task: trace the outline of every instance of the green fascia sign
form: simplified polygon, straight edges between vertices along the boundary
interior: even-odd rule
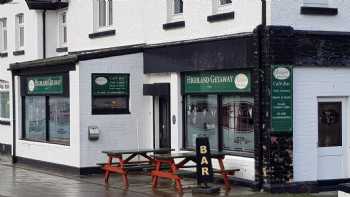
[[[42,95],[59,94],[63,94],[64,92],[64,79],[62,75],[52,75],[48,76],[42,76],[28,77],[26,81],[27,87],[27,95]]]
[[[271,69],[271,128],[272,132],[279,133],[289,133],[293,131],[293,75],[292,77],[293,70],[291,65],[273,65]]]
[[[92,92],[93,96],[116,96],[118,95],[123,96],[128,96],[129,94],[129,74],[93,74],[92,77]]]
[[[245,92],[251,92],[251,76],[250,72],[246,71],[239,72],[227,71],[220,71],[218,72],[207,72],[193,73],[185,74],[184,81],[184,93],[224,93]]]

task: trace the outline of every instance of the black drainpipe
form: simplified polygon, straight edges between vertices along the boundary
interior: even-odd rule
[[[15,94],[15,77],[13,72],[11,72],[12,76],[12,117],[13,115],[12,120],[13,137],[12,152],[12,163],[16,163],[17,162],[16,151],[16,115]]]
[[[47,58],[46,57],[46,10],[43,10],[42,16],[43,28],[43,59]]]
[[[264,181],[263,174],[263,132],[262,132],[264,128],[263,128],[262,124],[265,124],[264,117],[263,107],[262,102],[264,98],[263,91],[263,90],[265,83],[263,79],[264,77],[264,72],[263,51],[263,33],[266,26],[266,0],[261,0],[262,6],[262,11],[261,9],[262,15],[261,17],[262,21],[257,30],[258,38],[258,47],[259,55],[258,59],[259,63],[259,75],[258,75],[260,83],[259,87],[259,91],[260,113],[259,115],[260,119],[259,131],[260,129],[259,136],[259,141],[260,141],[259,145],[260,145],[258,154],[259,171],[258,186],[259,190],[261,190],[263,186],[263,179]]]

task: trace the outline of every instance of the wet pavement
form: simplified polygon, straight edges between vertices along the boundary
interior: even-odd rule
[[[122,196],[129,197],[153,196],[158,197],[188,197],[192,196],[196,197],[209,196],[252,196],[265,197],[269,196],[304,197],[312,196],[335,197],[336,193],[332,192],[317,194],[300,194],[296,195],[288,194],[275,194],[275,195],[259,192],[255,192],[249,188],[234,185],[230,191],[223,190],[223,185],[219,184],[222,188],[220,193],[213,195],[193,194],[192,189],[196,184],[195,179],[184,179],[183,183],[184,191],[182,194],[176,192],[174,183],[168,180],[160,179],[159,186],[156,190],[152,190],[151,185],[151,177],[137,172],[132,173],[129,177],[130,189],[124,189],[121,177],[117,175],[112,175],[108,186],[105,185],[101,174],[85,176],[74,175],[67,173],[42,169],[22,164],[17,164],[14,166],[9,162],[8,158],[0,157],[0,197],[117,197]]]

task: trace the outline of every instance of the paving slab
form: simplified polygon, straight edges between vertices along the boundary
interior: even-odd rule
[[[157,189],[153,190],[151,186],[151,177],[143,173],[137,172],[130,173],[129,178],[129,189],[124,188],[121,176],[114,174],[110,176],[110,183],[106,185],[102,174],[95,174],[86,176],[74,175],[60,171],[55,171],[42,169],[24,164],[19,164],[13,165],[9,162],[4,162],[4,160],[0,160],[0,197],[89,197],[110,197],[114,196],[137,197],[143,196],[166,197],[195,197],[218,196],[225,196],[270,197],[311,197],[315,196],[326,197],[337,197],[336,192],[332,192],[313,194],[273,194],[261,192],[257,192],[247,187],[233,185],[231,190],[226,191],[221,183],[215,184],[221,187],[220,193],[208,195],[204,194],[192,194],[192,188],[196,186],[196,179],[185,178],[182,182],[184,188],[183,193],[176,192],[175,185],[172,181],[165,179],[159,179],[159,185]]]

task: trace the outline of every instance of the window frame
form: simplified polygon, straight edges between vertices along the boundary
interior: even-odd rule
[[[68,38],[67,25],[67,11],[65,10],[58,13],[58,45],[59,48],[63,47],[67,47]],[[66,34],[66,39],[64,42],[64,33],[67,33]],[[65,22],[63,22],[63,15],[65,18]],[[64,32],[64,28],[66,29],[66,32]]]
[[[0,52],[6,52],[8,49],[8,25],[7,18],[0,18]]]
[[[115,13],[114,9],[115,5],[114,0],[94,0],[93,10],[94,26],[94,32],[99,32],[108,30],[113,29],[115,23],[114,14]],[[104,1],[105,3],[105,25],[103,26],[100,25],[100,11],[99,7],[100,5],[100,1]],[[110,8],[112,8],[112,12],[110,12]]]
[[[16,15],[15,24],[15,46],[16,50],[23,50],[25,45],[25,27],[24,22],[25,24],[24,14],[22,13],[20,13]],[[23,40],[21,40],[22,36],[21,38],[21,28],[23,28]],[[20,22],[20,17],[22,17],[22,22]],[[23,41],[23,45],[21,45],[22,43]]]
[[[213,0],[213,14],[218,14],[230,12],[233,10],[233,3],[231,0],[231,3],[221,4],[221,0]]]
[[[184,4],[183,0],[178,0],[181,1],[182,1],[182,12],[176,13],[175,12],[175,4],[176,0],[167,0],[167,16],[168,14],[167,22],[172,22],[183,21],[184,19]]]
[[[10,122],[11,113],[10,104],[10,97],[11,95],[9,90],[0,90],[0,94],[3,93],[7,93],[8,95],[8,102],[7,100],[9,107],[8,111],[9,111],[8,117],[1,117],[1,114],[0,117],[0,122]],[[2,98],[0,95],[0,110],[2,110],[1,107],[1,102]]]

